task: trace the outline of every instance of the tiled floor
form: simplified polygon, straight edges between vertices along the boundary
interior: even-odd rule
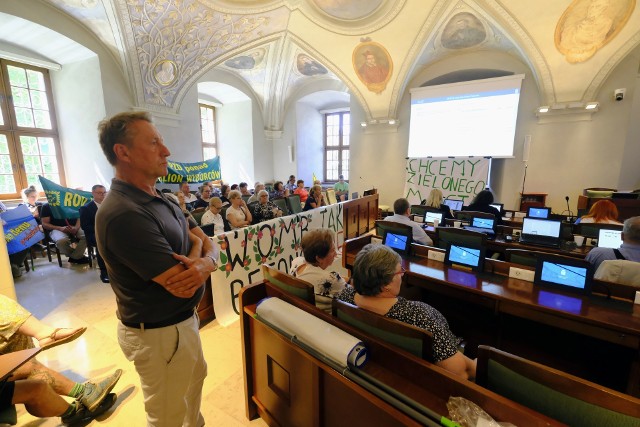
[[[46,258],[38,258],[35,262],[36,269],[15,280],[15,287],[19,302],[37,317],[56,327],[88,326],[87,332],[74,342],[51,349],[38,356],[39,361],[77,381],[101,377],[120,367],[125,372],[113,391],[119,395],[116,404],[108,413],[93,421],[89,425],[140,427],[146,426],[145,415],[139,381],[132,364],[125,359],[118,345],[116,334],[115,298],[110,286],[101,283],[96,268],[72,266],[65,262],[61,269],[55,261],[50,264]],[[265,426],[264,420],[258,419],[250,422],[245,418],[243,377],[239,321],[225,329],[214,321],[200,330],[205,356],[208,363],[208,376],[204,385],[202,407],[202,412],[208,426]],[[18,425],[32,427],[56,426],[60,424],[60,418],[39,419],[28,414],[22,405],[18,405]]]

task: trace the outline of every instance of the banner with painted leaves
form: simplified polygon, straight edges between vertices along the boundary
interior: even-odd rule
[[[214,181],[221,180],[220,159],[218,155],[214,158],[194,163],[168,162],[168,175],[159,178],[159,182],[170,184],[178,184],[182,182],[186,179],[189,183],[201,183],[207,181]]]
[[[432,189],[437,189],[441,190],[445,198],[463,200],[465,205],[469,204],[476,194],[485,189],[487,184],[491,158],[468,158],[407,158],[405,187],[404,194],[411,204],[418,204],[427,197]]]
[[[48,201],[53,216],[58,219],[75,219],[79,218],[79,209],[93,198],[91,192],[73,189],[61,186],[39,175],[39,179]]]
[[[344,240],[343,213],[342,203],[328,206],[260,223],[214,237],[214,244],[219,245],[219,269],[212,273],[211,278],[216,318],[224,327],[239,319],[238,296],[241,288],[250,284],[259,282],[263,280],[261,265],[265,263],[287,273],[294,258],[302,255],[300,243],[305,231],[321,228],[330,229],[335,233],[336,247],[340,249]]]
[[[28,208],[24,204],[12,209],[0,213],[0,217],[2,221],[6,244],[9,255],[22,251],[30,247],[44,239],[44,235]]]

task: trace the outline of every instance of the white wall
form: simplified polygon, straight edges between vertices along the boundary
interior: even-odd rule
[[[164,137],[164,142],[171,151],[170,160],[180,162],[197,162],[203,160],[200,125],[200,115],[198,101],[197,86],[193,86],[187,93],[183,99],[180,108],[180,115],[174,120],[165,120],[160,116],[154,117],[154,122],[160,133]]]
[[[253,143],[253,128],[249,125],[252,115],[252,100],[247,100],[226,104],[216,110],[217,125],[222,177],[225,182],[232,183],[238,183],[244,181],[251,185],[255,181]]]
[[[305,186],[311,186],[313,183],[312,174],[315,173],[316,177],[322,180],[323,174],[323,116],[314,107],[304,103],[298,102],[295,107],[296,121],[296,139],[297,161],[298,169],[296,177],[305,181]]]

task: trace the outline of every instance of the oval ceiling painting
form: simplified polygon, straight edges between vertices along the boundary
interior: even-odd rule
[[[355,20],[364,18],[372,14],[383,2],[383,0],[313,0],[313,1],[317,7],[327,14],[337,19],[346,20]]]

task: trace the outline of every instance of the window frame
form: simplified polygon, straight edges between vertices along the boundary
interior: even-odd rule
[[[199,110],[199,117],[201,141],[203,160],[207,160],[204,155],[204,148],[212,148],[216,151],[216,156],[220,155],[219,147],[217,141],[218,141],[217,130],[216,111],[215,107],[211,105],[198,102]],[[214,142],[212,143],[203,141],[203,129],[202,108],[209,110],[211,110],[212,114],[213,130]]]
[[[343,152],[346,151],[350,152],[350,134],[349,137],[349,145],[344,145],[344,115],[350,115],[350,110],[345,110],[341,111],[336,111],[323,114],[323,182],[330,183],[337,183],[340,179],[328,179],[327,156],[329,151],[338,150],[338,176],[344,175],[343,162]],[[328,120],[328,116],[339,116],[339,125],[338,146],[328,146],[327,141],[328,134],[327,130]],[[347,167],[347,175],[349,175],[349,170]]]
[[[0,127],[0,133],[6,135],[9,148],[9,153],[16,191],[15,193],[0,193],[0,200],[21,199],[21,189],[28,187],[26,168],[20,142],[20,136],[46,137],[52,139],[56,152],[56,159],[61,186],[66,186],[66,180],[63,157],[59,136],[59,131],[50,73],[47,69],[0,58],[0,108],[4,122]],[[51,124],[51,129],[46,129],[18,126],[9,77],[8,66],[13,66],[42,73],[43,77]]]

